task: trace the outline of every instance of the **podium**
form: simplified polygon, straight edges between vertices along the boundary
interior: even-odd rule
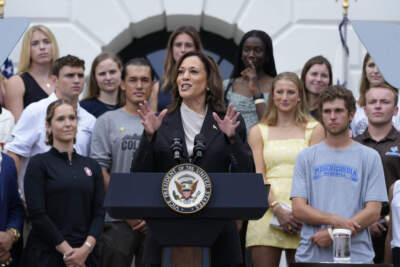
[[[106,210],[112,217],[117,219],[140,218],[145,219],[152,235],[161,247],[166,248],[170,246],[171,250],[163,250],[163,266],[209,266],[209,257],[205,248],[211,247],[228,221],[239,219],[257,219],[263,216],[268,208],[267,194],[270,186],[265,186],[261,174],[249,173],[208,173],[212,183],[212,195],[206,207],[194,214],[180,214],[170,209],[164,201],[161,192],[161,185],[164,173],[135,172],[130,174],[112,173],[104,204]]]

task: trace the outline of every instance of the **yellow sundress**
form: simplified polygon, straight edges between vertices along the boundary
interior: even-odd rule
[[[270,183],[276,200],[283,202],[291,206],[290,194],[292,185],[293,170],[296,159],[299,152],[308,147],[313,129],[319,124],[315,121],[307,122],[304,139],[299,138],[280,140],[268,140],[268,126],[260,123],[257,125],[260,129],[263,141],[263,155],[266,167],[266,177]],[[287,234],[280,230],[269,226],[272,215],[272,212],[270,208],[261,219],[255,220],[249,220],[246,238],[246,247],[257,246],[269,246],[287,249],[296,249],[300,240],[299,235],[293,235]]]

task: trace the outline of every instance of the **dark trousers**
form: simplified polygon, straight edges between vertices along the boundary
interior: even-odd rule
[[[104,226],[104,230],[97,244],[100,255],[100,266],[105,267],[112,267],[116,266],[121,267],[130,267],[134,256],[135,256],[135,267],[141,267],[145,266],[142,261],[143,250],[143,246],[145,235],[137,231],[133,231],[125,222],[107,222]]]
[[[383,263],[384,261],[384,255],[385,241],[387,233],[387,231],[384,231],[381,237],[372,237],[372,241],[373,247],[375,252],[374,263]],[[386,224],[385,226],[387,227]]]
[[[400,247],[396,247],[392,249],[392,256],[393,266],[396,267],[400,267]]]

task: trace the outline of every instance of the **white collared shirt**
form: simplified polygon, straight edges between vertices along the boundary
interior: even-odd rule
[[[10,151],[23,157],[21,164],[21,168],[19,178],[20,191],[23,192],[23,179],[29,158],[37,154],[47,152],[51,147],[45,144],[46,138],[46,134],[45,119],[48,105],[58,99],[54,92],[51,95],[37,102],[32,103],[25,108],[22,113],[12,132],[11,137],[5,148],[6,151]],[[82,108],[77,104],[78,126],[76,138],[76,142],[73,147],[78,154],[85,156],[89,155],[90,144],[92,133],[96,119],[95,117]]]

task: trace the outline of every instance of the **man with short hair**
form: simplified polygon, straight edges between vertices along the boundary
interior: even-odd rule
[[[396,180],[400,178],[400,133],[393,127],[392,120],[393,116],[397,115],[398,111],[397,103],[398,101],[398,91],[394,88],[386,84],[380,86],[368,89],[365,95],[366,100],[366,104],[364,108],[365,113],[368,119],[368,128],[360,135],[355,138],[355,140],[376,150],[380,155],[383,165],[387,191]],[[381,218],[370,226],[370,231],[374,247],[375,253],[374,263],[383,263],[384,257],[384,247],[387,230],[387,224],[383,218],[388,214],[389,210],[387,203],[385,203],[386,208],[382,209]]]
[[[110,180],[110,173],[116,172],[121,173],[130,173],[131,166],[134,152],[138,147],[143,131],[143,127],[138,112],[139,105],[149,98],[153,84],[154,73],[148,61],[143,58],[134,58],[126,63],[122,71],[121,89],[125,92],[125,104],[122,108],[112,111],[108,111],[98,118],[95,126],[94,133],[91,145],[91,157],[98,161],[102,169],[106,191]],[[142,258],[144,235],[146,228],[145,220],[130,220],[124,221],[112,219],[110,216],[106,215],[106,221],[104,231],[98,245],[100,249],[101,259],[101,267],[114,266],[129,267],[135,254],[135,267],[143,266]]]
[[[352,234],[351,243],[351,262],[371,263],[374,255],[368,227],[380,217],[381,202],[387,201],[387,196],[381,160],[377,152],[352,140],[348,133],[349,124],[354,115],[355,109],[355,101],[351,92],[340,86],[330,86],[322,91],[319,109],[324,127],[327,134],[325,141],[304,150],[298,156],[294,170],[291,196],[294,216],[304,223],[301,232],[301,239],[296,254],[296,262],[333,262],[331,228],[343,228],[351,230]]]
[[[52,75],[55,80],[55,92],[48,97],[37,102],[31,104],[26,107],[13,130],[10,141],[6,144],[5,149],[9,155],[13,158],[18,172],[20,193],[23,195],[23,179],[29,158],[37,154],[47,152],[51,147],[45,144],[46,139],[45,118],[48,105],[58,99],[64,99],[68,100],[77,108],[78,120],[78,128],[74,147],[77,153],[87,157],[89,153],[91,135],[96,119],[89,113],[78,105],[79,95],[82,91],[84,86],[84,61],[74,56],[68,55],[56,60],[53,65]]]

